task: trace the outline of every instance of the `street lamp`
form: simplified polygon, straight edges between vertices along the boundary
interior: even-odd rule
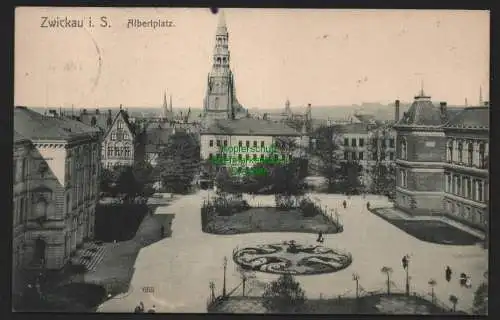
[[[410,295],[410,291],[409,274],[409,263],[410,261],[409,256],[407,253],[402,259],[402,265],[403,267],[406,271],[406,286],[405,284],[406,291],[406,295],[408,296]]]
[[[359,275],[357,273],[353,273],[352,278],[353,276],[353,281],[357,282],[356,283],[356,299],[360,298],[359,297]]]
[[[210,280],[209,287],[211,291],[211,301],[213,302],[215,299],[215,284],[212,280],[211,282]]]
[[[223,297],[226,297],[226,277],[227,261],[227,257],[224,257],[223,264],[224,273],[223,280]]]

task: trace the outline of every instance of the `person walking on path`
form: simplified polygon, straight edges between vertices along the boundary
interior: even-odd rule
[[[143,313],[144,311],[144,306],[142,300],[136,307],[134,310],[134,313]]]
[[[343,204],[342,202],[344,209],[346,209],[347,205],[347,201],[345,200],[343,200]]]
[[[370,202],[368,201],[366,205],[368,211],[369,209],[370,211]]]
[[[448,265],[445,270],[445,278],[447,282],[450,282],[451,281],[452,271],[450,267]]]
[[[165,232],[165,229],[163,225],[161,225],[160,230],[160,236],[162,239],[165,235],[164,230]]]
[[[320,232],[319,230],[317,241],[319,243],[323,243],[324,241],[323,235],[321,230]]]

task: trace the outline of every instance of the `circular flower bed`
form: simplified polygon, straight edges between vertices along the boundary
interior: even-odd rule
[[[254,247],[247,247],[235,251],[233,255],[233,260],[244,269],[249,270],[277,274],[310,275],[335,272],[347,268],[352,262],[351,254],[318,245],[301,245],[292,240],[279,244],[272,244],[258,245]]]

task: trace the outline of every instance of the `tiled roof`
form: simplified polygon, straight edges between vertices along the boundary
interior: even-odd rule
[[[367,124],[363,123],[351,123],[347,124],[337,125],[336,127],[339,133],[350,134],[367,134],[369,130]]]
[[[425,96],[417,96],[407,112],[404,113],[402,117],[397,124],[399,126],[439,126],[443,124],[441,113],[439,107],[434,106],[429,97]]]
[[[214,124],[200,133],[203,134],[237,135],[271,136],[300,136],[300,132],[297,131],[285,124],[280,122],[276,122],[268,120],[247,118],[233,120],[227,119],[215,120]]]
[[[489,107],[467,107],[461,112],[452,117],[445,126],[445,128],[453,128],[476,129],[484,129],[488,130],[489,128],[490,112]]]
[[[14,110],[14,129],[18,134],[22,135],[31,140],[70,140],[79,137],[89,137],[98,135],[100,130],[86,125],[80,122],[65,117],[53,116],[46,116],[25,107],[16,107]]]

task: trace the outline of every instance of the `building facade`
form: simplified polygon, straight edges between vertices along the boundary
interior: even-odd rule
[[[475,107],[463,109],[459,112],[449,112],[444,101],[437,108],[422,91],[415,99],[409,110],[395,126],[397,133],[397,148],[396,171],[397,176],[396,199],[396,207],[415,215],[448,215],[453,218],[461,220],[477,227],[484,228],[487,223],[486,209],[489,172],[485,163],[488,156],[489,114],[488,107]]]
[[[111,168],[115,166],[132,166],[136,161],[136,154],[138,143],[134,130],[128,120],[127,114],[121,109],[116,115],[113,121],[104,135],[102,143],[102,157],[103,167],[107,168]]]
[[[243,165],[250,166],[263,161],[270,157],[281,162],[287,162],[293,157],[301,157],[305,156],[306,147],[308,146],[308,138],[307,133],[297,131],[282,123],[277,123],[267,120],[245,118],[234,120],[218,120],[211,126],[201,132],[200,141],[201,159],[209,161],[215,157],[230,158],[236,159],[243,162]],[[224,151],[224,148],[231,148],[235,151]],[[275,151],[270,150],[272,146],[276,146]]]
[[[444,198],[445,212],[456,219],[485,229],[488,224],[489,180],[488,160],[489,156],[489,106],[467,108],[460,114],[449,121],[444,127],[446,138],[446,158],[444,176]]]
[[[15,146],[14,159],[14,230],[14,258],[16,269],[22,271],[52,269],[60,269],[69,261],[71,253],[86,240],[94,238],[95,209],[98,199],[98,193],[100,169],[100,130],[58,115],[44,116],[24,107],[16,107],[14,113]]]

